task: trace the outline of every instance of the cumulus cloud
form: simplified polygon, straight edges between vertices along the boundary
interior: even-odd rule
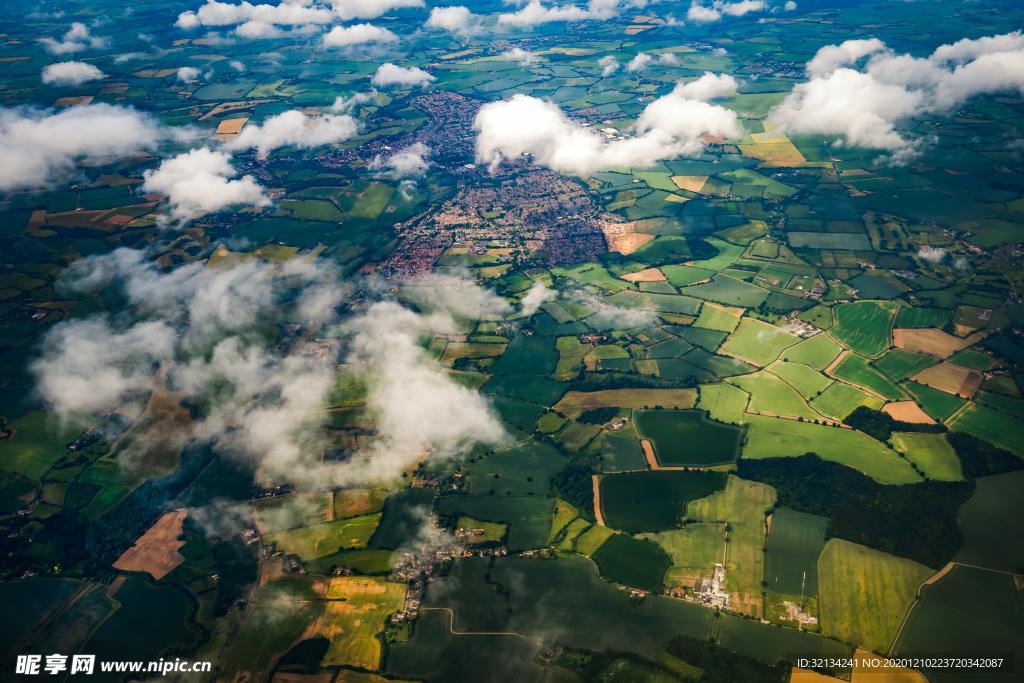
[[[947,253],[946,249],[937,247],[927,246],[923,246],[918,250],[917,255],[920,259],[937,264],[944,260]]]
[[[68,61],[48,65],[41,71],[41,79],[44,84],[65,85],[79,85],[89,81],[101,79],[105,77],[104,73],[94,65],[78,61]]]
[[[398,36],[388,29],[374,26],[366,23],[343,27],[337,26],[323,36],[323,44],[328,47],[345,47],[369,43],[389,43],[398,41]]]
[[[287,26],[320,25],[332,23],[335,19],[334,13],[329,9],[306,2],[281,2],[277,5],[265,4],[254,4],[244,1],[236,4],[209,0],[196,11],[184,11],[178,16],[175,26],[186,30],[201,26],[210,27],[230,26],[254,22],[258,24],[274,26]]]
[[[477,131],[476,154],[478,162],[487,163],[493,169],[505,160],[514,160],[525,154],[531,154],[534,162],[560,172],[578,175],[588,175],[596,171],[625,167],[648,167],[659,161],[698,153],[703,150],[707,136],[722,138],[737,137],[741,131],[735,112],[704,101],[735,90],[735,80],[707,73],[694,82],[681,84],[672,92],[650,103],[641,113],[633,127],[634,136],[608,142],[597,131],[570,120],[556,104],[519,93],[508,99],[483,105],[473,124]]]
[[[404,87],[424,87],[436,79],[433,75],[418,67],[402,67],[389,62],[380,65],[371,80],[373,85],[383,87],[394,85]]]
[[[411,8],[421,8],[425,6],[423,0],[330,0],[335,14],[343,20],[362,19],[374,19],[396,9]]]
[[[369,93],[356,93],[347,98],[338,95],[331,107],[332,111],[348,114],[354,112],[359,105],[365,104],[374,100],[377,92],[373,91]]]
[[[0,190],[44,187],[72,171],[76,160],[86,157],[112,159],[139,150],[153,149],[169,133],[149,116],[133,109],[105,104],[72,107],[56,113],[32,109],[0,109],[0,186]]]
[[[590,0],[585,8],[569,4],[558,6],[546,6],[539,0],[530,0],[530,2],[515,12],[500,13],[497,20],[500,25],[512,27],[531,27],[546,23],[561,22],[572,22],[596,20],[604,20],[617,16],[619,9],[619,0]]]
[[[501,53],[501,55],[504,59],[517,62],[522,66],[530,66],[541,62],[540,57],[531,52],[518,47],[514,47]]]
[[[292,109],[267,119],[261,124],[249,124],[241,132],[226,143],[225,148],[234,151],[256,148],[259,159],[265,159],[273,149],[291,145],[303,148],[309,148],[341,142],[358,134],[359,122],[349,115],[330,115],[310,116],[298,110]]]
[[[402,297],[414,303],[425,312],[471,320],[499,318],[511,312],[511,307],[505,300],[462,276],[453,274],[432,273],[420,276],[403,284]]]
[[[37,389],[42,398],[64,419],[114,407],[132,395],[149,389],[156,364],[171,357],[175,336],[174,328],[163,322],[147,322],[120,332],[111,329],[109,320],[103,316],[60,324],[48,332],[42,343],[42,357],[30,366],[38,380]]]
[[[907,160],[915,155],[918,142],[906,139],[896,128],[913,116],[928,113],[946,113],[977,94],[1007,91],[1024,92],[1024,33],[1016,32],[977,39],[967,39],[939,47],[927,57],[897,54],[878,39],[859,39],[824,47],[806,64],[809,80],[796,86],[787,98],[769,114],[769,123],[793,132],[833,135],[848,144],[891,151],[894,161]]]
[[[233,32],[236,36],[252,40],[275,39],[308,36],[316,31],[317,27],[313,25],[300,25],[287,30],[281,28],[276,25],[261,21],[251,20],[238,25]]]
[[[352,475],[357,479],[371,480],[392,477],[413,466],[428,452],[434,458],[451,458],[464,453],[477,444],[498,444],[506,439],[506,433],[490,406],[478,392],[455,383],[424,351],[421,341],[437,333],[453,333],[458,329],[443,311],[428,315],[419,315],[395,302],[385,301],[372,304],[366,312],[344,325],[351,334],[352,351],[348,359],[350,363],[365,370],[372,379],[368,384],[366,403],[368,411],[374,418],[376,433],[367,448],[366,457],[351,460]]]
[[[697,23],[710,23],[718,21],[725,15],[738,17],[753,12],[759,12],[764,10],[766,6],[764,0],[740,0],[736,2],[725,2],[721,0],[716,0],[707,6],[695,1],[691,5],[687,13],[687,18]]]
[[[199,78],[200,72],[196,67],[185,66],[178,68],[176,76],[180,82],[187,84],[193,83]]]
[[[107,43],[104,38],[93,36],[85,24],[75,21],[60,40],[47,37],[39,40],[47,51],[54,55],[63,55],[83,51],[91,48],[96,49],[104,47]]]
[[[647,53],[641,52],[636,55],[627,63],[626,68],[627,72],[637,72],[642,71],[653,61],[653,57]]]
[[[789,11],[793,11],[797,9],[797,3],[793,0],[787,0],[784,4],[784,10],[788,12]]]
[[[266,207],[271,202],[263,193],[263,189],[251,175],[236,179],[237,172],[231,165],[231,158],[226,152],[218,152],[205,148],[198,148],[163,161],[158,168],[144,172],[143,191],[162,194],[167,197],[170,219],[180,225],[201,216],[235,206]]]
[[[450,6],[448,7],[436,7],[432,9],[425,24],[428,28],[434,28],[458,34],[464,35],[474,32],[477,27],[477,18],[466,6]]]
[[[386,157],[379,155],[374,158],[370,165],[370,169],[381,170],[385,176],[395,179],[412,178],[420,177],[426,173],[428,166],[427,158],[432,151],[427,145],[417,142],[405,148]]]
[[[598,61],[598,66],[602,69],[601,73],[603,77],[607,77],[613,74],[620,68],[620,64],[614,56],[610,55],[602,56]]]
[[[334,484],[391,482],[428,454],[433,458],[455,458],[477,444],[498,444],[507,434],[484,396],[455,382],[424,346],[434,335],[459,333],[461,316],[506,314],[510,309],[503,299],[473,283],[453,276],[426,276],[403,284],[403,289],[423,294],[417,310],[392,300],[374,300],[356,316],[343,320],[338,311],[350,292],[331,263],[303,255],[280,263],[253,260],[209,266],[194,262],[166,272],[157,268],[143,252],[121,248],[111,254],[83,259],[73,264],[57,283],[65,295],[89,295],[101,288],[117,288],[132,305],[127,315],[58,324],[49,334],[33,367],[40,395],[62,416],[115,409],[151,390],[173,392],[174,398],[201,407],[189,421],[163,425],[174,434],[135,434],[147,445],[153,437],[182,444],[192,441],[212,443],[219,453],[253,462],[262,482],[290,482],[313,490]],[[338,445],[323,427],[340,360],[346,362],[341,371],[366,387],[362,419],[368,431],[345,460],[324,460],[322,454]],[[279,344],[276,331],[285,320],[301,327],[303,341],[294,345]],[[347,354],[340,358],[341,344],[316,339],[316,331],[326,324],[346,338]]]
[[[556,294],[553,290],[549,289],[544,283],[538,281],[534,283],[530,289],[520,302],[520,313],[524,316],[528,317],[536,313],[545,302],[554,298]]]

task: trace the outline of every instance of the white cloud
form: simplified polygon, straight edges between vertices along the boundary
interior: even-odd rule
[[[937,247],[927,246],[921,246],[916,255],[923,260],[937,264],[944,260],[947,253],[946,249]]]
[[[107,43],[104,38],[93,36],[85,24],[75,21],[60,41],[49,37],[40,39],[39,42],[43,44],[45,49],[53,55],[60,55],[83,51],[91,48],[96,49],[104,47]]]
[[[721,13],[712,8],[693,2],[690,7],[687,13],[687,19],[697,23],[708,23],[715,22],[721,19]]]
[[[627,72],[636,72],[643,71],[654,59],[647,53],[641,52],[636,55],[627,63],[626,68]]]
[[[244,24],[248,22],[277,26],[291,26],[320,25],[332,23],[336,18],[331,10],[306,2],[281,2],[277,5],[265,4],[254,4],[244,1],[236,4],[209,0],[196,11],[188,11],[180,13],[175,25],[186,30],[200,26],[212,27]]]
[[[365,104],[374,100],[376,96],[376,92],[372,91],[369,93],[356,93],[348,98],[337,96],[334,102],[331,106],[332,111],[349,114],[353,112],[360,105]]]
[[[209,213],[236,206],[266,207],[271,202],[263,193],[263,189],[251,175],[233,180],[237,173],[230,163],[231,159],[227,153],[212,151],[206,148],[198,148],[163,161],[158,168],[144,172],[143,191],[162,194],[168,198],[169,218],[180,225]]]
[[[852,145],[889,150],[894,153],[892,160],[904,162],[916,153],[919,142],[907,139],[897,131],[898,126],[915,115],[948,112],[977,94],[1011,91],[1024,92],[1024,34],[1017,32],[977,39],[967,39],[938,47],[930,56],[921,58],[894,52],[878,39],[853,40],[821,48],[807,65],[809,80],[795,87],[783,102],[770,112],[769,121],[785,130],[801,133],[833,135]]]
[[[794,0],[787,0],[784,5],[784,10],[788,12],[796,10],[798,5]]]
[[[726,94],[725,80],[708,73],[695,82],[682,85],[672,92],[652,102],[642,111],[633,128],[634,136],[607,142],[599,132],[570,120],[555,103],[517,93],[509,99],[486,104],[480,110],[474,123],[477,132],[476,155],[478,162],[489,164],[492,169],[505,160],[513,160],[530,153],[534,162],[560,172],[577,175],[588,175],[597,171],[625,167],[649,167],[658,161],[675,158],[685,154],[697,154],[703,150],[705,136],[728,138],[740,135],[741,131],[735,112],[702,100]]]
[[[546,23],[559,22],[570,22],[596,20],[604,20],[617,16],[619,9],[619,0],[590,0],[585,8],[569,4],[558,6],[546,6],[539,0],[530,0],[530,2],[515,12],[498,14],[498,23],[505,26],[518,27],[531,27]]]
[[[734,77],[728,74],[721,74],[717,75],[706,71],[702,76],[695,80],[679,84],[674,88],[674,92],[686,98],[703,101],[708,101],[715,98],[732,96],[737,93],[738,84]]]
[[[398,36],[388,29],[374,26],[366,23],[343,27],[337,26],[323,36],[323,44],[328,47],[344,47],[369,43],[389,43],[398,41]]]
[[[308,148],[341,142],[355,136],[359,129],[359,123],[349,115],[332,115],[310,116],[298,110],[293,109],[266,119],[261,125],[249,123],[241,132],[226,143],[225,148],[234,151],[256,148],[259,159],[265,159],[273,149],[291,145]]]
[[[349,293],[332,264],[302,255],[279,264],[254,260],[208,267],[198,261],[164,273],[141,252],[121,249],[107,255],[85,258],[73,264],[57,283],[63,291],[86,295],[116,285],[133,305],[126,315],[110,319],[99,317],[57,325],[48,336],[40,359],[33,365],[39,391],[61,416],[113,410],[164,385],[177,399],[205,407],[185,423],[176,420],[161,426],[165,433],[134,433],[137,440],[165,439],[181,445],[189,441],[211,442],[220,453],[254,462],[261,482],[288,482],[315,490],[334,484],[392,482],[427,453],[433,458],[455,458],[477,444],[501,444],[507,435],[485,397],[457,383],[426,349],[424,342],[435,335],[459,332],[455,318],[473,314],[504,315],[511,307],[494,294],[458,277],[432,275],[402,284],[423,295],[422,314],[393,301],[376,301],[353,319],[338,321],[338,305]],[[323,462],[321,453],[337,446],[326,440],[322,430],[329,393],[336,379],[339,345],[325,344],[311,354],[316,338],[283,352],[266,332],[284,321],[303,323],[314,334],[322,322],[333,325],[349,338],[345,372],[366,386],[364,420],[372,428],[348,461]]]
[[[520,302],[520,313],[524,316],[528,317],[536,313],[545,302],[554,298],[556,294],[556,292],[548,288],[544,283],[537,281],[531,287],[527,294],[523,296]]]
[[[88,63],[77,61],[68,61],[51,64],[43,68],[41,75],[42,82],[46,84],[65,85],[78,85],[90,81],[104,78],[105,74],[97,67]]]
[[[374,417],[376,432],[363,458],[351,460],[351,476],[358,480],[390,478],[416,464],[427,451],[432,458],[451,458],[462,454],[478,443],[495,445],[506,440],[506,433],[487,401],[477,392],[455,383],[424,351],[421,341],[437,333],[453,333],[456,329],[447,314],[418,315],[392,301],[373,303],[365,313],[344,325],[352,334],[352,352],[347,360],[368,373],[367,408]]]
[[[178,69],[176,76],[179,81],[186,84],[190,84],[196,81],[200,74],[199,69],[195,67],[185,66]]]
[[[149,116],[133,109],[104,104],[71,107],[55,114],[33,109],[0,109],[0,190],[44,187],[70,172],[76,160],[85,157],[112,159],[138,150],[154,148],[168,133]]]
[[[189,30],[201,26],[201,23],[196,13],[192,11],[184,11],[179,14],[175,22],[175,26],[184,30]]]
[[[233,60],[229,62],[229,67],[238,72],[244,72],[246,69],[245,64],[238,60]]]
[[[335,14],[343,20],[362,19],[374,19],[396,9],[411,8],[421,8],[425,6],[423,0],[331,0]]]
[[[613,74],[620,68],[620,64],[614,56],[610,55],[605,55],[598,60],[598,65],[602,69],[601,73],[603,77],[607,77]]]
[[[413,87],[417,86],[424,87],[436,79],[433,75],[418,67],[401,67],[392,63],[386,63],[379,66],[371,80],[373,85],[384,87],[392,85]]]
[[[413,178],[420,177],[426,173],[429,164],[426,158],[430,155],[431,149],[423,143],[417,142],[385,158],[379,155],[370,164],[371,169],[384,171],[385,175],[394,179]]]
[[[42,343],[42,358],[33,362],[31,368],[37,379],[37,391],[59,416],[65,419],[117,406],[132,394],[143,392],[150,388],[155,365],[171,356],[175,337],[174,329],[166,323],[153,321],[139,324],[123,332],[113,331],[107,318],[96,317],[62,323],[49,331]]]
[[[740,0],[736,2],[725,2],[721,0],[716,0],[706,7],[695,0],[691,5],[687,13],[687,18],[697,23],[712,23],[720,20],[725,15],[738,17],[753,12],[759,12],[764,10],[766,6],[764,0]]]
[[[517,62],[522,66],[531,66],[540,62],[541,58],[531,52],[518,47],[514,47],[501,53],[501,55],[504,59]]]
[[[678,58],[674,53],[668,52],[658,54],[658,64],[665,66],[679,66],[680,62]]]
[[[466,6],[450,6],[448,7],[436,7],[432,9],[425,24],[428,28],[434,28],[464,35],[473,32],[477,27],[477,19]]]

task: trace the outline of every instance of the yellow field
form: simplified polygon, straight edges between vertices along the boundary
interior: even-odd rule
[[[708,176],[680,176],[671,176],[672,182],[678,187],[683,190],[698,193],[702,190],[708,179]]]
[[[887,652],[908,610],[916,598],[918,586],[935,571],[919,563],[834,537],[827,542],[818,562],[820,620],[823,633],[845,642],[855,643],[876,652]]]
[[[893,342],[895,347],[909,351],[933,356],[944,359],[956,352],[973,344],[982,338],[984,333],[978,333],[966,338],[957,337],[935,328],[895,328],[893,332]]]
[[[807,161],[791,141],[782,141],[762,142],[755,144],[741,144],[737,146],[743,155],[762,161],[766,166],[779,167],[796,167],[806,165]],[[751,137],[757,138],[759,134],[755,134]]]
[[[980,385],[983,377],[978,371],[948,362],[943,362],[925,369],[915,375],[912,379],[917,382],[948,393],[958,395],[964,398],[971,398]]]
[[[765,512],[774,505],[776,498],[775,489],[767,484],[745,480],[730,475],[725,489],[710,496],[688,503],[686,511],[686,517],[704,522],[728,523],[725,566],[727,573],[726,585],[731,595],[732,609],[737,612],[758,618],[763,617],[762,582],[764,576]]]
[[[382,489],[344,489],[335,491],[333,505],[335,518],[353,517],[380,511],[389,492]]]
[[[313,636],[322,636],[330,639],[330,645],[323,661],[323,666],[353,666],[373,671],[379,669],[381,656],[381,644],[376,636],[383,630],[387,616],[403,608],[406,588],[405,584],[393,583],[377,577],[360,577],[351,576],[330,578],[326,591],[326,610],[315,625]]]
[[[631,282],[649,282],[662,281],[666,280],[665,275],[657,268],[648,268],[643,270],[621,276],[622,279]]]
[[[554,406],[555,410],[570,418],[574,419],[585,411],[603,407],[642,408],[661,406],[665,408],[687,409],[693,407],[697,399],[697,391],[691,388],[681,389],[617,389],[588,392],[570,391]]]

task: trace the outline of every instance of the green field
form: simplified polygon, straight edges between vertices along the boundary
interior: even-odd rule
[[[922,370],[935,364],[939,361],[933,357],[898,349],[891,349],[872,362],[872,365],[895,382],[899,382],[918,373]]]
[[[896,311],[895,307],[874,302],[858,302],[838,305],[834,308],[836,324],[829,333],[846,347],[866,356],[877,357],[891,346],[891,332]]]
[[[802,395],[805,399],[809,400],[824,390],[832,383],[831,379],[807,365],[780,360],[769,366],[767,370],[780,378]]]
[[[869,391],[887,400],[899,400],[905,398],[904,394],[898,386],[874,370],[868,363],[867,359],[856,354],[848,354],[832,370],[831,374],[837,378],[845,380],[851,384]]]
[[[740,317],[720,307],[705,303],[701,308],[700,314],[694,324],[695,326],[730,333],[737,327],[740,321]]]
[[[722,347],[721,352],[727,355],[732,355],[764,367],[780,356],[784,350],[800,341],[800,338],[786,332],[767,323],[749,318],[743,318],[735,331],[729,337]]]
[[[785,627],[770,625],[723,612],[720,619],[719,636],[720,645],[739,654],[770,664],[785,660],[791,662],[799,655],[804,655],[839,658],[851,655],[851,648],[844,644],[816,634]]]
[[[965,539],[956,559],[961,562],[1004,571],[1019,572],[1024,565],[1024,545],[1018,542],[1024,532],[1024,498],[1021,494],[1024,483],[1024,470],[977,478],[974,494],[961,506],[958,523]]]
[[[842,347],[827,334],[818,334],[806,339],[787,349],[781,359],[791,363],[798,363],[809,366],[817,370],[823,370],[842,352]]]
[[[637,410],[633,412],[639,435],[652,441],[659,464],[667,466],[680,465],[715,465],[733,462],[738,457],[742,435],[742,429],[708,419],[707,414],[699,410]]]
[[[366,547],[381,519],[381,513],[332,521],[275,533],[267,534],[264,538],[264,543],[273,544],[279,551],[297,555],[303,559],[313,559],[332,554],[341,549],[356,549]]]
[[[818,596],[817,562],[825,543],[825,535],[830,521],[826,518],[781,507],[773,511],[770,529],[765,547],[765,578],[768,590],[791,595]]]
[[[318,601],[309,581],[290,579],[270,583],[258,589],[246,612],[246,616],[230,646],[225,652],[221,661],[221,670],[232,675],[248,672],[253,675],[266,671],[276,658],[288,650],[323,612],[324,602]]]
[[[556,631],[562,645],[598,650],[611,649],[647,655],[659,653],[674,636],[682,634],[704,639],[710,632],[712,612],[692,604],[658,595],[649,596],[638,604],[626,593],[601,578],[594,563],[579,555],[549,560],[516,557],[498,558],[468,558],[457,560],[446,576],[435,579],[426,599],[426,606],[450,607],[455,613],[454,628],[458,631],[513,631],[529,637],[543,638]]]
[[[724,562],[726,534],[724,523],[688,523],[682,528],[647,534],[640,534],[639,538],[647,539],[659,545],[671,558],[672,564],[666,576],[666,583],[675,586],[692,586],[697,579],[710,576],[715,564]]]
[[[713,301],[725,305],[743,307],[755,307],[761,304],[768,296],[770,292],[758,286],[741,281],[723,274],[716,274],[709,283],[688,286],[682,289],[682,294],[693,297]]]
[[[601,505],[606,522],[609,527],[631,533],[664,531],[676,527],[689,502],[706,496],[725,486],[725,474],[708,471],[640,471],[607,475],[601,478]]]
[[[6,606],[0,620],[5,636],[0,652],[5,657],[15,654],[14,650],[25,637],[77,590],[83,585],[76,580],[50,577],[41,577],[12,581],[0,582],[0,598]]]
[[[905,455],[927,478],[942,481],[958,481],[963,479],[960,461],[954,450],[947,441],[945,435],[941,434],[910,432],[894,432],[891,438],[891,444],[895,450]]]
[[[976,404],[972,404],[954,418],[949,424],[950,430],[966,432],[978,437],[1018,455],[1024,457],[1024,420],[1016,419],[1002,412]]]
[[[776,493],[774,488],[766,484],[745,480],[729,474],[725,489],[688,504],[685,517],[703,522],[718,522],[727,524],[726,571],[726,587],[732,595],[731,609],[749,616],[760,618],[764,616],[761,595],[764,576],[764,553],[766,513],[775,505]]]
[[[733,424],[741,424],[744,419],[744,414],[750,397],[739,388],[727,383],[712,384],[701,385],[699,389],[699,400],[697,404],[697,408],[708,412],[710,417],[718,421]]]
[[[825,546],[818,561],[819,603],[822,632],[845,642],[855,643],[875,652],[886,653],[892,644],[922,582],[935,571],[918,563],[840,539],[831,539]]]
[[[730,378],[729,383],[734,384],[751,395],[748,411],[793,418],[817,419],[821,417],[791,385],[768,371],[760,371],[753,374]]]
[[[612,582],[657,593],[661,591],[666,573],[672,563],[669,557],[658,545],[651,541],[633,538],[624,534],[614,534],[594,552],[592,556],[602,576]]]
[[[469,516],[476,519],[507,524],[509,528],[507,543],[510,551],[515,552],[528,549],[545,547],[553,517],[554,500],[540,496],[449,495],[438,499],[437,508],[441,514],[452,515]]]
[[[794,457],[814,452],[825,460],[829,460],[851,467],[883,484],[901,484],[918,482],[920,478],[910,465],[883,444],[858,431],[789,420],[760,416],[749,416],[748,442],[741,457],[758,459],[778,457]]]
[[[1013,576],[957,565],[949,574],[923,590],[921,600],[913,610],[894,649],[894,654],[932,655],[946,657],[961,655],[973,657],[986,656],[1014,656],[1016,668],[1024,658],[1024,626],[1019,585]],[[1012,679],[1015,674],[967,675],[962,671],[934,669],[929,671],[929,680],[938,683],[960,683],[964,681]]]
[[[859,406],[866,406],[873,409],[878,409],[884,404],[882,400],[846,383],[837,381],[832,384],[819,396],[812,400],[811,404],[813,408],[824,415],[842,421]]]
[[[960,409],[965,403],[963,398],[914,382],[908,382],[903,385],[914,398],[923,411],[933,418],[939,421],[945,421]]]

